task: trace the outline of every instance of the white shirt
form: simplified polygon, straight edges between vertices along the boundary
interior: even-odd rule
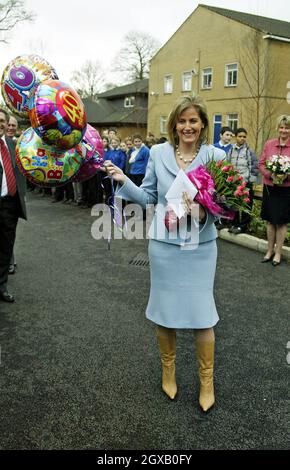
[[[0,151],[0,162],[3,168],[2,181],[1,194],[0,192],[1,197],[7,196],[8,194],[8,190],[6,176],[2,159],[1,150]],[[6,146],[7,146],[4,135],[2,138],[2,139],[4,142]]]
[[[143,142],[142,144],[139,148],[135,148],[132,152],[129,160],[129,164],[130,164],[134,163],[138,154],[142,147],[144,147],[144,146]]]

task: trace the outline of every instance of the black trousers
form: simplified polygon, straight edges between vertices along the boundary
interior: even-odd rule
[[[4,198],[0,198],[0,293],[6,292],[7,288],[8,274],[10,262],[11,257],[13,253],[13,249],[16,235],[16,230],[18,219],[18,214],[17,199],[14,197],[8,197]]]
[[[72,200],[74,199],[74,195],[72,183],[70,182],[66,183],[68,184],[62,186],[56,187],[54,196],[57,201],[62,201],[64,198],[68,200]]]

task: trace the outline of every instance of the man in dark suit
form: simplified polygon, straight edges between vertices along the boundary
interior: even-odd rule
[[[26,210],[24,197],[25,195],[25,181],[18,168],[15,161],[15,143],[11,138],[5,137],[7,130],[9,119],[9,115],[4,109],[0,108],[0,300],[8,302],[14,302],[14,296],[8,293],[7,286],[9,266],[15,240],[18,217],[26,219]]]

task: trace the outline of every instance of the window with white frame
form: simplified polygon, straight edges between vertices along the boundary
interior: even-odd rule
[[[166,126],[167,120],[167,116],[161,116],[160,119],[160,133],[162,134],[166,134],[167,132]]]
[[[128,96],[130,97],[125,97],[124,102],[124,107],[134,107],[135,103],[135,96]]]
[[[204,89],[208,89],[212,88],[212,68],[206,68],[202,70],[202,88]]]
[[[230,86],[235,86],[237,85],[238,71],[238,64],[236,63],[232,64],[227,64],[225,67],[225,86],[232,87]]]
[[[238,128],[238,114],[227,114],[226,121],[226,125],[232,129],[234,131],[236,131]]]
[[[165,94],[169,94],[172,93],[173,89],[173,78],[171,74],[169,74],[164,76],[164,92]]]
[[[182,91],[191,91],[192,87],[192,72],[190,71],[188,72],[183,72],[182,77]]]

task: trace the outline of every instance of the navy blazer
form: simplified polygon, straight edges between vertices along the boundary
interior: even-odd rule
[[[15,156],[15,152],[16,142],[12,139],[6,136],[5,139],[11,158],[12,165],[14,170],[14,174],[16,179],[17,189],[17,193],[15,197],[17,198],[18,217],[25,219],[27,219],[26,206],[25,202],[26,184],[26,179],[21,173],[17,166]],[[2,186],[3,167],[0,162],[0,190]]]
[[[117,166],[124,171],[125,171],[126,161],[126,155],[124,151],[119,148],[115,149],[110,149],[106,152],[104,156],[104,160],[111,160],[113,164]]]
[[[147,167],[146,173],[141,186],[137,187],[127,176],[124,184],[117,187],[116,196],[126,200],[133,201],[145,208],[147,203],[156,205],[155,212],[148,234],[149,238],[178,245],[184,245],[184,239],[179,236],[172,238],[169,232],[165,229],[164,218],[166,210],[167,201],[165,196],[180,169],[176,161],[173,146],[167,142],[163,144],[154,145],[150,150],[150,156]],[[216,148],[212,145],[203,144],[200,149],[196,157],[186,170],[188,172],[201,165],[204,165],[212,159],[216,161],[225,159],[226,155],[224,151]],[[206,210],[206,220],[204,224],[200,226],[199,235],[199,243],[207,242],[217,238],[217,232],[214,223],[216,218]]]

